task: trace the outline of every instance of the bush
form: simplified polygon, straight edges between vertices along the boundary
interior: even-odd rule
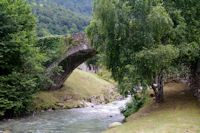
[[[126,104],[126,107],[123,109],[121,109],[121,113],[126,117],[127,117],[135,113],[141,108],[143,107],[143,105],[149,102],[149,97],[146,95],[140,96],[136,95],[132,97],[132,101]]]
[[[16,72],[12,72],[14,73],[4,76],[0,76],[0,116],[2,116],[11,117],[20,115],[21,113],[28,112],[29,110],[29,106],[35,93],[38,91],[37,86],[36,78],[34,78],[29,74],[24,74]]]
[[[40,53],[40,49],[34,45],[37,38],[35,32],[35,18],[31,14],[31,9],[27,4],[27,0],[1,0],[0,5],[0,17],[1,15],[0,24],[0,84],[0,119],[4,117],[9,117],[18,116],[23,113],[29,112],[30,102],[31,104],[32,99],[43,83],[44,76],[43,75],[44,69],[43,63],[46,59],[44,54]]]

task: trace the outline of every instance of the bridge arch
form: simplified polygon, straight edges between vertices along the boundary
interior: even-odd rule
[[[72,34],[71,37],[76,43],[76,45],[74,45],[66,51],[66,52],[61,59],[57,61],[52,63],[46,70],[46,72],[48,72],[52,70],[56,65],[62,66],[63,70],[63,72],[58,75],[59,74],[54,74],[51,76],[51,80],[55,83],[55,86],[48,86],[48,90],[49,89],[53,90],[61,88],[63,84],[73,71],[76,68],[81,64],[87,60],[95,56],[97,53],[98,52],[91,48],[90,49],[90,45],[89,40],[87,40],[85,33],[79,33],[75,34]],[[69,44],[66,44],[66,46],[67,48]]]

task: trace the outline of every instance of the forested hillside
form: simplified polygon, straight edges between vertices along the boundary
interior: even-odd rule
[[[74,12],[79,13],[83,15],[85,15],[90,16],[92,12],[93,0],[49,0],[49,1],[57,3],[57,4],[65,6],[65,8],[66,8]]]
[[[61,35],[69,33],[75,33],[79,32],[84,31],[85,27],[89,24],[89,18],[87,17],[82,16],[69,10],[62,6],[55,4],[57,3],[39,2],[31,2],[32,10],[33,12],[36,16],[38,20],[37,25],[37,30],[38,36],[44,36],[48,35],[53,34]]]
[[[35,2],[53,2],[63,6],[67,9],[71,10],[72,11],[83,15],[90,16],[92,12],[93,0],[30,0],[28,1]]]

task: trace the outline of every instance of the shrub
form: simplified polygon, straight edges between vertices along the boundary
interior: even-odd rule
[[[149,98],[146,94],[141,96],[137,95],[136,95],[132,97],[132,101],[128,103],[127,103],[125,108],[121,109],[121,113],[126,117],[131,116],[129,115],[136,113],[142,106],[143,108],[143,105],[149,102]]]
[[[35,46],[35,39],[37,38],[35,32],[35,18],[31,14],[31,9],[27,4],[27,0],[1,0],[0,5],[0,17],[1,15],[0,24],[0,84],[0,118],[17,116],[21,114],[29,111],[30,104],[34,95],[36,94],[43,83],[42,79],[44,79],[43,73],[44,69],[43,62],[46,60],[44,54],[40,53],[40,49]]]

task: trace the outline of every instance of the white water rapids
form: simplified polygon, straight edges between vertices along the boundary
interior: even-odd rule
[[[107,129],[109,124],[113,122],[121,122],[124,118],[124,117],[120,112],[120,108],[123,108],[128,101],[130,101],[130,97],[126,99],[119,101],[114,101],[114,102],[103,105],[99,105],[92,107],[78,108],[66,110],[50,112],[46,112],[35,114],[34,116],[30,116],[23,118],[6,122],[0,122],[0,131],[4,130],[8,130],[12,133],[99,133]]]

